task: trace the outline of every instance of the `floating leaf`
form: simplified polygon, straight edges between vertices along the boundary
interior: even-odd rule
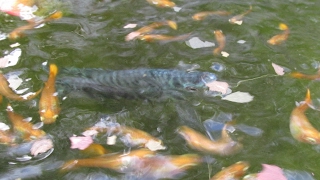
[[[242,92],[238,91],[233,93],[232,93],[222,98],[222,100],[225,100],[238,103],[247,103],[253,100],[254,97],[247,92]]]
[[[149,150],[153,151],[162,150],[166,149],[166,147],[162,145],[161,141],[150,140],[145,144],[145,148],[146,146]]]
[[[205,86],[209,87],[210,92],[211,91],[215,91],[220,92],[223,94],[227,94],[227,92],[231,91],[229,90],[229,86],[227,82],[219,81],[213,81],[205,84],[207,85]]]
[[[276,73],[277,74],[282,76],[283,74],[284,76],[284,68],[283,68],[280,66],[274,63],[272,63],[272,65]]]
[[[198,37],[194,37],[192,38],[187,41],[186,40],[186,45],[187,45],[192,48],[195,49],[207,47],[212,47],[216,45],[213,42],[205,41],[200,40]]]
[[[14,50],[7,55],[1,58],[0,59],[0,68],[2,68],[16,65],[18,61],[20,56],[21,56],[22,50],[19,48],[18,48]]]
[[[134,28],[138,25],[136,24],[128,24],[123,27],[124,28]]]

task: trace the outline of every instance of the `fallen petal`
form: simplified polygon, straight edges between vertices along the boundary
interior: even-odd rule
[[[276,73],[277,74],[282,76],[283,74],[284,76],[284,68],[283,68],[280,66],[274,63],[272,63],[272,65]]]
[[[260,173],[257,174],[257,180],[269,180],[273,179],[280,180],[287,180],[287,179],[283,174],[283,172],[281,168],[277,166],[273,165],[263,164],[262,163],[263,169]]]
[[[226,94],[228,91],[229,87],[228,83],[220,81],[215,81],[207,83],[206,82],[206,86],[209,87],[210,92],[211,91],[215,91],[223,93],[221,94]]]
[[[78,149],[82,150],[86,149],[89,145],[93,143],[93,141],[91,137],[89,136],[77,136],[79,137],[74,136],[69,138],[71,142],[71,147],[69,148],[74,149]]]
[[[225,100],[238,103],[245,103],[249,102],[253,100],[254,96],[251,95],[247,92],[242,92],[238,91],[234,93],[232,93],[222,98],[222,100]]]

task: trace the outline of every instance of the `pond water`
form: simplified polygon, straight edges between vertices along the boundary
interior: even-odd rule
[[[262,134],[252,134],[236,129],[231,136],[240,140],[244,147],[240,153],[225,157],[214,155],[209,156],[215,159],[213,163],[204,163],[190,169],[179,179],[208,179],[223,168],[239,161],[248,161],[251,165],[247,173],[255,173],[261,170],[261,164],[272,164],[287,170],[306,172],[312,174],[315,179],[320,179],[319,169],[320,163],[317,159],[320,150],[319,146],[306,144],[296,141],[290,133],[289,124],[291,111],[296,107],[295,102],[303,101],[308,87],[314,100],[320,97],[319,82],[292,78],[286,75],[277,77],[271,64],[275,63],[285,68],[286,72],[297,71],[314,75],[318,70],[320,53],[318,39],[320,18],[317,13],[320,7],[319,2],[309,0],[271,1],[256,0],[242,1],[231,0],[219,1],[203,0],[199,1],[185,0],[175,0],[176,6],[182,9],[162,8],[154,6],[143,0],[136,1],[114,0],[89,0],[83,1],[69,0],[69,14],[40,28],[26,31],[26,36],[15,41],[4,39],[0,44],[2,55],[13,50],[9,45],[18,42],[22,51],[21,57],[16,65],[1,69],[5,73],[22,71],[21,79],[32,79],[23,83],[35,91],[41,86],[48,73],[46,64],[54,63],[61,69],[65,67],[90,68],[100,68],[116,70],[141,68],[182,69],[186,70],[191,67],[199,67],[195,70],[215,73],[220,81],[229,83],[233,92],[247,92],[254,96],[253,102],[245,103],[238,103],[222,100],[220,96],[208,97],[187,95],[187,101],[174,99],[160,100],[130,99],[104,99],[100,101],[89,100],[81,97],[61,101],[61,112],[56,123],[44,126],[43,130],[53,138],[54,150],[50,156],[38,161],[14,162],[3,160],[0,171],[3,176],[7,173],[23,167],[28,167],[25,171],[34,172],[36,177],[30,175],[30,179],[90,179],[126,179],[123,174],[101,168],[83,168],[63,174],[55,166],[60,162],[82,157],[79,150],[70,149],[69,136],[80,135],[86,129],[108,116],[114,117],[118,123],[143,130],[162,140],[167,148],[158,152],[167,155],[179,155],[189,153],[201,153],[188,147],[185,141],[176,133],[176,128],[184,124],[191,126],[203,133],[203,122],[209,119],[219,121],[220,115],[226,115],[240,125],[244,125],[261,130]],[[139,40],[125,41],[125,36],[131,32],[152,23],[166,20],[177,21],[178,29],[174,30],[165,27],[157,29],[154,33],[174,36],[191,33],[187,40],[160,42],[148,42]],[[226,37],[226,45],[224,50],[231,55],[227,57],[212,55],[213,47],[192,48],[185,43],[194,36],[201,40],[216,43],[213,31],[221,29]],[[211,16],[202,21],[192,21],[192,15],[198,12],[224,10],[229,11],[236,15],[247,11],[252,4],[253,11],[245,16],[242,25],[229,24],[228,19],[232,16]],[[9,101],[15,111],[25,117],[32,117],[33,124],[39,122],[38,106],[39,96],[33,100],[25,102]],[[282,31],[278,29],[279,22],[287,24],[290,29],[289,39],[282,44],[274,46],[268,44],[267,40]],[[7,33],[26,23],[15,17],[0,15],[1,33]],[[314,127],[319,128],[318,111],[308,110],[307,115]],[[3,122],[10,124],[6,111],[7,101],[1,104],[0,115]],[[107,149],[116,152],[125,151],[125,146],[109,146],[105,144],[105,139],[98,139]],[[128,24],[137,24],[137,28],[123,28]],[[238,81],[247,80],[237,86]],[[223,69],[212,68],[217,65]]]

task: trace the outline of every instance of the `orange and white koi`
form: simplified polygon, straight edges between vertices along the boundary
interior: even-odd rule
[[[38,26],[40,26],[40,25],[53,20],[60,19],[63,15],[61,11],[57,11],[55,12],[47,17],[48,18],[42,19],[37,21],[33,19],[29,20],[27,25],[22,26],[15,29],[11,32],[8,34],[8,38],[12,40],[15,40],[22,37],[23,36],[25,31],[28,30],[33,29]]]
[[[106,168],[121,172],[128,166],[132,166],[136,165],[137,159],[153,156],[155,153],[152,151],[145,149],[137,149],[139,150],[134,150],[128,153],[124,154],[117,153],[107,154],[103,156],[93,158],[81,159],[70,160],[65,163],[60,170],[64,171],[69,170],[80,167],[95,167]]]
[[[176,4],[173,2],[169,0],[147,0],[148,3],[149,1],[149,3],[158,7],[163,7],[161,8],[166,7],[171,7],[169,8],[175,7]]]
[[[231,13],[227,11],[203,11],[205,12],[200,12],[193,15],[192,18],[197,21],[204,20],[206,17],[214,15],[218,15],[223,16],[230,15]]]
[[[9,99],[13,100],[22,101],[30,100],[37,96],[41,91],[43,89],[38,90],[37,92],[33,93],[27,97],[18,95],[15,93],[13,91],[9,86],[9,84],[7,80],[3,74],[1,72],[0,74],[0,94],[4,96]]]
[[[267,42],[272,45],[278,45],[282,43],[287,40],[290,33],[290,31],[287,25],[283,23],[280,23],[279,25],[279,29],[283,31],[283,33],[276,35],[269,39]]]
[[[38,129],[34,129],[32,124],[30,122],[24,121],[24,119],[21,115],[14,113],[12,108],[9,104],[7,107],[7,110],[8,116],[13,125],[13,129],[18,132],[21,133],[24,140],[28,140],[37,139],[42,137],[45,136],[46,133],[42,130]]]
[[[250,13],[251,11],[252,13],[252,6],[250,5],[249,11],[248,9],[246,12],[245,12],[239,15],[237,15],[229,19],[229,22],[232,24],[236,24],[241,25],[243,21],[244,16]]]
[[[150,144],[148,143],[155,143],[159,145],[159,148],[166,148],[162,146],[162,141],[159,139],[150,135],[150,134],[146,132],[135,128],[124,126],[111,126],[109,127],[92,127],[88,130],[95,130],[99,132],[104,132],[121,134],[123,138],[121,139],[125,142],[124,143],[130,146],[142,146],[150,149]]]
[[[249,163],[244,161],[240,161],[230,166],[223,169],[212,177],[210,180],[240,180],[241,177],[244,176],[245,173],[249,167]]]
[[[179,127],[177,131],[186,141],[189,146],[194,149],[207,153],[212,154],[216,154],[224,156],[230,155],[234,154],[238,152],[243,148],[242,144],[233,140],[232,139],[228,134],[227,130],[226,129],[228,125],[226,124],[222,130],[221,135],[221,139],[214,141],[211,140],[202,134],[189,127],[185,126],[183,126]]]
[[[222,50],[225,48],[226,40],[226,39],[222,31],[220,30],[215,30],[214,32],[215,38],[218,44],[218,47],[213,50],[213,54],[216,55],[220,55]]]
[[[294,72],[290,73],[290,77],[291,76],[295,78],[303,79],[314,80],[320,80],[320,71],[318,71],[317,74],[309,75],[310,74],[305,74],[298,72]]]
[[[143,40],[148,42],[159,41],[178,41],[183,40],[189,37],[191,35],[189,34],[182,35],[176,36],[172,36],[156,34],[145,34],[147,35],[143,35],[138,38],[141,40]]]
[[[41,94],[40,100],[39,103],[39,111],[41,122],[42,120],[44,124],[50,124],[55,122],[59,114],[60,110],[58,95],[55,88],[55,84],[56,76],[58,72],[58,68],[55,64],[51,64],[50,67],[49,77]]]
[[[304,113],[309,108],[309,104],[311,104],[311,100],[310,91],[308,88],[305,100],[305,101],[300,103],[291,113],[290,120],[290,131],[293,137],[297,140],[301,142],[312,144],[320,144],[320,132],[312,126],[307,117]]]
[[[136,31],[129,33],[125,38],[126,41],[134,40],[135,39],[152,31],[156,29],[154,28],[160,28],[158,27],[166,26],[166,25],[170,27],[175,30],[177,29],[177,23],[175,21],[167,20],[168,21],[156,22],[155,22],[149,25],[145,26],[141,28]]]

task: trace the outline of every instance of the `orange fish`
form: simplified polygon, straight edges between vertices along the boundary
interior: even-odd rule
[[[60,111],[60,107],[57,93],[55,88],[55,84],[56,76],[58,72],[58,68],[55,64],[51,64],[50,67],[49,77],[41,94],[40,100],[39,103],[39,112],[41,121],[42,121],[46,124],[50,124],[55,122],[57,118]]]
[[[122,138],[125,143],[130,146],[141,146],[148,147],[148,143],[157,143],[162,146],[162,141],[159,139],[152,136],[146,132],[143,131],[135,128],[124,126],[112,126],[108,127],[93,127],[89,129],[92,130],[96,130],[99,132],[104,132],[121,134],[124,137]]]
[[[197,21],[204,20],[207,16],[216,15],[224,16],[226,15],[230,15],[230,12],[226,11],[203,11],[205,12],[200,12],[193,15],[192,18]]]
[[[7,110],[8,116],[13,125],[14,130],[22,134],[24,140],[28,140],[37,139],[42,137],[45,136],[46,133],[43,131],[39,129],[34,129],[32,124],[30,122],[24,121],[24,119],[21,115],[14,113],[12,108],[9,104],[7,107]]]
[[[313,75],[303,74],[299,72],[293,72],[289,75],[295,78],[303,79],[314,80],[320,80],[320,71],[318,71],[318,73]]]
[[[154,28],[158,28],[162,26],[166,26],[166,25],[170,27],[175,30],[177,29],[177,23],[175,21],[167,20],[168,21],[156,22],[155,22],[149,25],[145,26],[141,28],[136,31],[129,33],[125,38],[126,41],[134,40],[134,39],[138,38],[138,37],[150,32],[154,30],[156,29]]]
[[[117,153],[107,154],[103,156],[87,159],[79,159],[67,161],[62,167],[61,169],[62,171],[69,170],[80,167],[93,167],[108,168],[117,171],[121,172],[124,171],[125,167],[127,167],[134,166],[137,161],[137,159],[153,156],[155,153],[152,151],[145,149],[137,149],[139,150],[134,150],[126,154],[121,154]]]
[[[244,176],[245,173],[249,167],[249,163],[244,161],[240,161],[230,166],[223,169],[212,177],[210,180],[240,180],[241,177]]]
[[[216,30],[214,31],[216,42],[217,40],[218,46],[218,47],[214,49],[213,54],[216,55],[220,55],[222,50],[225,48],[226,40],[226,39],[222,31],[220,30]]]
[[[148,35],[143,35],[138,38],[141,40],[143,40],[148,42],[159,41],[178,41],[183,40],[189,37],[190,35],[191,34],[187,34],[178,36],[171,36],[156,34],[146,34]]]
[[[202,162],[203,162],[203,158],[196,154],[183,154],[185,155],[172,156],[168,156],[169,160],[172,164],[180,169],[186,170],[192,166],[195,166]]]
[[[169,0],[147,0],[148,3],[149,1],[149,3],[158,7],[171,7],[169,8],[175,7],[175,3]]]
[[[183,137],[191,148],[207,153],[212,154],[218,154],[224,156],[235,154],[241,150],[243,146],[238,142],[234,141],[228,134],[226,129],[228,125],[226,124],[222,130],[221,135],[221,139],[214,141],[211,140],[202,134],[198,132],[193,129],[186,126],[183,126],[179,127],[177,132]]]
[[[63,15],[61,11],[57,11],[55,12],[47,17],[47,18],[40,20],[35,20],[33,19],[28,21],[28,24],[17,28],[13,30],[13,31],[8,34],[8,38],[12,40],[15,40],[22,37],[23,36],[25,31],[28,30],[33,29],[38,26],[45,23],[53,20],[60,19],[62,16]]]
[[[37,96],[41,91],[42,89],[39,90],[31,95],[30,95],[26,97],[17,95],[17,94],[13,92],[13,91],[9,86],[9,84],[6,78],[5,77],[1,72],[0,75],[0,94],[4,96],[9,99],[14,100],[23,101],[30,100]]]
[[[232,24],[236,24],[241,25],[243,21],[244,16],[250,13],[251,11],[252,13],[252,7],[251,4],[249,10],[239,15],[237,15],[229,19],[229,22]]]
[[[283,33],[276,35],[269,39],[267,42],[272,45],[278,45],[282,43],[287,40],[287,39],[289,35],[290,31],[287,25],[283,23],[280,23],[279,25],[279,29],[283,31]]]
[[[309,104],[311,104],[311,101],[310,92],[308,88],[305,100],[305,101],[300,103],[291,113],[290,120],[290,131],[293,137],[297,140],[301,142],[312,144],[320,144],[320,132],[313,127],[304,113],[309,107],[308,103]]]

